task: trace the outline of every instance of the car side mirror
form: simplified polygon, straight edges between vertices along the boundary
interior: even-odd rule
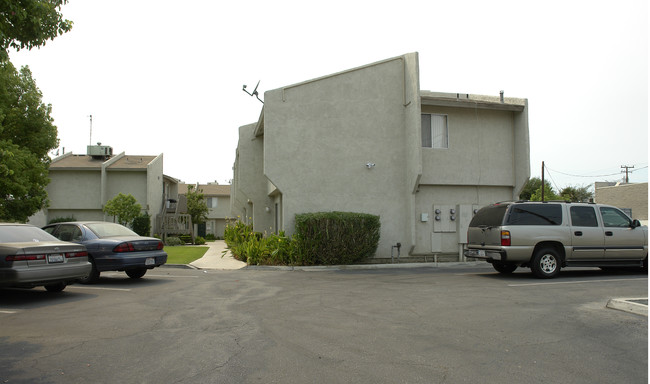
[[[641,225],[640,221],[636,219],[635,218],[632,222],[631,227],[632,228],[640,227]]]

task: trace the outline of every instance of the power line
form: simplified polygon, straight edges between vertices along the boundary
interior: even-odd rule
[[[547,166],[546,165],[546,169],[566,176],[579,177],[585,177],[589,178],[598,177],[619,176],[621,172],[611,174],[595,175],[580,175],[565,173],[557,170],[551,169]],[[633,171],[628,171],[631,173],[635,171],[636,171],[648,168],[648,166],[643,166],[645,167],[637,168]]]

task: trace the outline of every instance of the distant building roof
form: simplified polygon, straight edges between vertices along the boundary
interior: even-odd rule
[[[100,170],[103,164],[107,162],[112,162],[108,167],[109,170],[131,170],[146,169],[149,164],[159,156],[122,155],[114,156],[108,159],[99,158],[87,155],[75,155],[70,153],[54,159],[50,165],[50,170]]]
[[[199,184],[198,187],[203,191],[202,193],[206,196],[230,196],[231,185],[207,184]],[[188,188],[189,185],[196,186],[196,184],[179,184],[179,194],[187,194]]]

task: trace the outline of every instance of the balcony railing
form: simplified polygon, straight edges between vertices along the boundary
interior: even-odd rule
[[[159,233],[160,235],[177,234],[191,234],[191,216],[188,214],[177,214],[175,215],[158,215],[156,219],[156,233]]]

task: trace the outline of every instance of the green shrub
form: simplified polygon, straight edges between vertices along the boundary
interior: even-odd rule
[[[253,231],[253,227],[238,221],[228,223],[225,229],[224,238],[227,246],[234,257],[251,265],[318,265],[351,264],[372,256],[376,251],[379,242],[380,228],[379,216],[365,214],[341,212],[331,212],[296,215],[296,234],[292,237],[285,236],[284,232],[268,235]]]
[[[214,234],[210,233],[208,233],[207,235],[206,233],[205,240],[208,241],[212,241],[217,240],[217,238]]]
[[[180,235],[178,236],[181,241],[186,244],[188,243],[192,243],[192,239],[191,235]]]
[[[296,240],[296,263],[304,265],[318,265],[351,264],[370,257],[377,251],[380,234],[380,223],[379,216],[367,214],[346,212],[319,212],[319,213],[296,214],[294,239]]]
[[[227,246],[230,250],[234,258],[242,261],[247,262],[247,258],[243,251],[244,245],[253,235],[253,229],[252,225],[246,224],[238,220],[233,223],[229,221],[224,231],[224,239]]]
[[[138,235],[143,236],[150,236],[151,230],[151,219],[149,214],[146,212],[141,215],[135,218],[133,222],[133,231],[137,233]]]
[[[68,217],[61,217],[50,220],[48,224],[58,223],[65,222],[71,222],[78,221],[73,217],[75,216],[72,216]]]
[[[186,244],[179,238],[174,236],[168,236],[166,240],[165,245],[170,246],[177,246]]]
[[[200,236],[196,236],[194,242],[195,245],[202,245],[206,244],[206,240],[202,237]]]

